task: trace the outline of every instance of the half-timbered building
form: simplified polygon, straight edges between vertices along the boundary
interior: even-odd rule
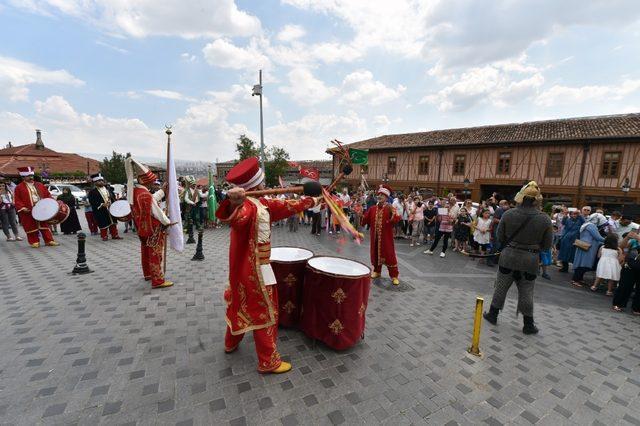
[[[637,203],[640,196],[640,114],[576,118],[432,131],[406,134],[386,135],[349,144],[348,147],[369,150],[367,166],[357,166],[346,182],[352,187],[359,186],[363,180],[370,186],[376,186],[384,182],[399,190],[417,189],[438,194],[453,192],[462,198],[485,199],[495,191],[505,198],[511,198],[525,181],[534,180],[539,183],[547,200],[575,205],[586,203],[611,208],[626,204]],[[334,157],[334,174],[339,171],[338,159]]]

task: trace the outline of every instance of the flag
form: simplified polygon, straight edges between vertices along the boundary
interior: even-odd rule
[[[298,168],[300,167],[298,163],[293,161],[288,161],[289,166],[294,168]]]
[[[355,229],[346,216],[343,210],[333,199],[328,191],[323,186],[322,190],[323,198],[325,203],[331,212],[333,216],[338,222],[341,226],[343,230],[352,236],[357,244],[361,243],[364,237],[364,235]]]
[[[209,168],[208,173],[209,182],[208,193],[207,205],[208,209],[208,218],[211,222],[216,220],[215,214],[218,207],[213,176],[211,168]]]
[[[349,148],[349,156],[353,164],[366,165],[368,164],[368,151],[366,150],[361,150],[357,149]]]
[[[317,181],[319,181],[319,172],[317,168],[303,168],[301,167],[299,172],[302,177],[304,177]]]
[[[177,223],[167,228],[167,236],[170,247],[178,252],[182,252],[184,249],[184,244],[182,223],[180,209],[180,202],[178,193],[177,176],[170,142],[168,142],[167,159],[167,179],[168,185],[167,192],[168,206],[167,204],[168,216],[171,223]]]

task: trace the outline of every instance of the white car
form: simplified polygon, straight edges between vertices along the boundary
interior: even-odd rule
[[[48,189],[52,196],[52,197],[57,199],[62,193],[63,188],[67,187],[70,188],[72,194],[76,199],[79,206],[87,202],[87,197],[85,191],[74,185],[68,184],[49,184]]]

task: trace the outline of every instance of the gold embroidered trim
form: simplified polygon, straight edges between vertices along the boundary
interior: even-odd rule
[[[366,307],[364,303],[362,303],[360,307],[358,312],[360,316],[364,316],[364,315],[366,311]]]

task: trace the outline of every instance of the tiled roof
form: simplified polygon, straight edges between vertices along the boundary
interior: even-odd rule
[[[513,143],[580,140],[611,138],[640,138],[640,113],[631,114],[575,118],[474,127],[381,136],[345,145],[352,148],[375,149],[412,147],[447,146],[492,144],[499,143]]]
[[[71,173],[80,171],[86,173],[87,169],[87,161],[89,164],[89,173],[97,173],[99,170],[100,162],[94,159],[83,157],[79,155],[71,153],[59,153],[48,148],[40,149],[36,149],[34,144],[29,144],[3,149],[0,150],[0,174],[8,176],[18,176],[17,168],[22,167],[31,166],[38,170],[45,164],[49,173],[62,173],[66,172]]]

